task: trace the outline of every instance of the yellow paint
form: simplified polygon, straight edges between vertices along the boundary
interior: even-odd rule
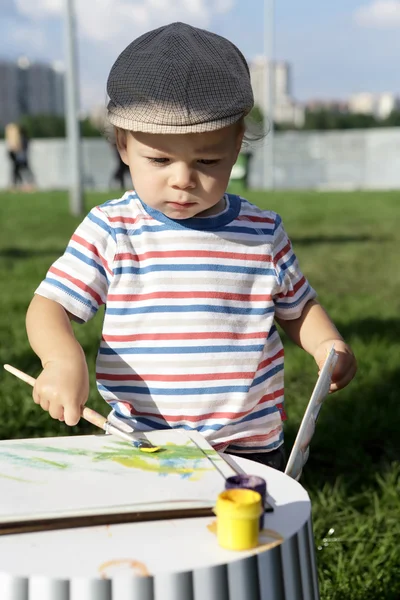
[[[259,534],[258,542],[256,547],[258,551],[265,551],[273,548],[281,544],[285,539],[277,532],[273,530],[269,529],[263,529]],[[217,521],[215,520],[207,525],[207,528],[212,534],[217,535]]]
[[[141,452],[148,453],[152,453],[157,452],[161,450],[161,448],[156,446],[152,446],[154,447],[141,447],[139,448]]]
[[[135,560],[129,559],[114,559],[101,564],[98,569],[102,579],[107,579],[107,570],[114,567],[127,567],[133,571],[135,575],[137,575],[145,577],[150,575],[149,571],[144,563]]]
[[[215,520],[208,525],[207,524],[207,528],[211,533],[216,534],[217,534],[217,521]]]
[[[259,519],[262,511],[261,506],[261,495],[257,492],[245,489],[232,489],[222,492],[218,497],[215,512],[217,516],[217,537],[219,545],[224,548],[231,550],[246,550],[257,547],[258,543],[259,529]]]

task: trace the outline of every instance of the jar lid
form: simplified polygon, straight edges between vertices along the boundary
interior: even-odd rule
[[[257,492],[252,490],[235,488],[226,490],[219,495],[216,503],[215,512],[218,517],[228,517],[238,519],[249,519],[258,518],[261,514],[261,495]]]

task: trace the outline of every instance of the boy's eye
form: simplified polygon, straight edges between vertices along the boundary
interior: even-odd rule
[[[170,161],[169,160],[168,158],[160,158],[148,157],[148,159],[151,163],[160,164],[166,164]]]
[[[206,165],[211,165],[216,164],[220,161],[216,159],[202,159],[198,161],[201,162],[199,163]]]
[[[156,157],[147,157],[147,160],[151,163],[159,165],[165,165],[170,163],[170,159],[168,158]],[[216,164],[219,162],[219,159],[199,159],[198,162],[199,163],[203,165],[208,166]]]

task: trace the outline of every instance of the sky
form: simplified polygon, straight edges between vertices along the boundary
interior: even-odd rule
[[[367,91],[378,93],[389,91],[400,95],[399,75],[400,41],[400,0],[275,0],[275,59],[287,61],[292,65],[292,95],[301,102],[311,99],[344,99],[353,93]],[[228,38],[238,46],[249,61],[264,52],[264,3],[273,0],[75,0],[77,23],[81,105],[83,109],[105,105],[107,75],[118,54],[136,37],[146,31],[174,21],[181,21],[216,32]],[[0,58],[16,59],[23,54],[31,60],[63,63],[64,47],[63,22],[63,0],[0,0]]]

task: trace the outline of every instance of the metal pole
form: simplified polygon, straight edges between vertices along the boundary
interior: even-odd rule
[[[67,139],[69,154],[69,189],[70,209],[72,214],[77,216],[82,215],[84,209],[83,204],[82,182],[80,133],[79,120],[79,95],[78,86],[76,44],[75,27],[74,0],[64,0],[65,16],[66,60],[66,75],[65,88]]]
[[[274,114],[275,92],[275,66],[274,62],[275,30],[275,19],[274,0],[264,0],[264,55],[266,63],[266,71],[264,87],[265,96],[264,117],[264,123],[269,126],[269,130],[264,142],[263,160],[264,174],[264,185],[265,189],[274,189]]]

